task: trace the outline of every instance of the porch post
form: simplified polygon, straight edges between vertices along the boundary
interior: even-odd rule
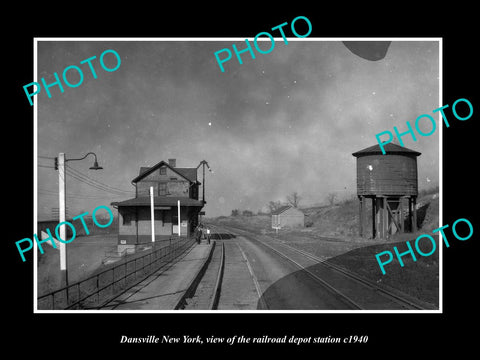
[[[154,200],[153,193],[154,193],[153,189],[154,189],[152,185],[150,188],[150,198],[151,216],[151,235],[152,243],[156,242],[155,241],[155,234],[154,217]]]

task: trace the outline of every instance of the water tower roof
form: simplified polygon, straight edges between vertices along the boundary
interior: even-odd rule
[[[386,153],[386,155],[391,154],[409,155],[418,156],[422,153],[391,143],[389,143],[383,146]],[[367,155],[376,154],[383,154],[379,144],[374,145],[362,150],[355,152],[352,155],[356,157],[359,157]]]

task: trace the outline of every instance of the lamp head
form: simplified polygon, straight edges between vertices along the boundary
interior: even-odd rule
[[[101,168],[98,164],[97,160],[95,160],[94,163],[94,165],[88,169],[95,170],[100,170],[104,168],[102,166]]]

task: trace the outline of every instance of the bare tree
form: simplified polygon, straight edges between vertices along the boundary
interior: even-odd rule
[[[282,203],[279,201],[270,201],[268,204],[268,206],[271,214],[273,212],[282,206]]]
[[[337,195],[334,193],[329,193],[327,196],[327,200],[329,204],[330,205],[334,205],[335,199],[336,201]]]
[[[298,208],[300,201],[302,198],[297,192],[293,192],[292,194],[287,196],[287,199],[288,203],[292,205],[293,207]]]

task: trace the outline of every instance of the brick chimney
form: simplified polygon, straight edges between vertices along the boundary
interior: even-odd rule
[[[169,166],[175,168],[176,166],[176,159],[168,159]]]

